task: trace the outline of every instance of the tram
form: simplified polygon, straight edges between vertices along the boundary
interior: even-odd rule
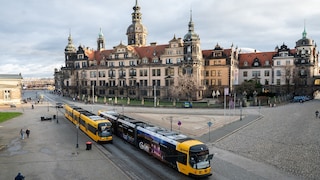
[[[65,117],[73,123],[79,128],[86,134],[95,141],[101,143],[107,142],[111,142],[112,144],[112,130],[111,132],[112,123],[107,119],[92,113],[79,107],[65,104],[64,108],[65,110]]]
[[[151,155],[163,162],[168,164],[180,172],[186,175],[198,178],[212,175],[210,162],[213,157],[213,154],[209,154],[209,150],[206,145],[198,140],[191,138],[179,133],[167,130],[163,128],[152,125],[117,113],[113,111],[100,111],[97,113],[102,117],[109,119],[112,124],[112,129],[113,133]]]

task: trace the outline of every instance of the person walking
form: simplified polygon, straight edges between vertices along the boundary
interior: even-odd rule
[[[15,180],[24,180],[25,177],[19,172],[17,176],[16,175]]]
[[[22,139],[24,139],[24,133],[22,128],[20,131],[21,140]]]
[[[318,118],[319,112],[317,109],[315,113],[316,117],[317,118]]]
[[[29,138],[30,132],[30,130],[28,129],[26,130],[27,138]]]

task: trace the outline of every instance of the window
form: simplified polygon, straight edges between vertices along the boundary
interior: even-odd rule
[[[147,80],[140,80],[140,86],[148,86],[148,84]]]
[[[265,79],[265,85],[269,85],[269,80],[267,79]]]
[[[214,70],[212,70],[211,73],[212,76],[216,76],[216,71]]]
[[[96,76],[96,71],[90,71],[90,78],[95,78]]]
[[[112,87],[116,85],[115,82],[115,80],[110,80],[109,82],[109,86]]]
[[[161,73],[160,69],[152,69],[152,76],[160,76],[161,74]]]
[[[260,77],[260,71],[252,71],[252,77]]]
[[[174,85],[174,80],[170,78],[171,79],[166,79],[165,82],[165,86],[169,86]]]
[[[205,71],[205,76],[208,77],[209,77],[209,71]]]
[[[140,76],[148,76],[148,70],[146,69],[140,69]]]
[[[248,72],[246,71],[243,72],[243,77],[247,77],[248,76]]]
[[[173,76],[174,74],[174,69],[172,68],[166,68],[165,71],[165,75],[168,76]]]
[[[129,72],[130,76],[136,76],[136,69],[130,69]]]
[[[82,68],[87,67],[87,62],[82,62],[82,67],[84,67]]]
[[[248,62],[246,60],[244,63],[244,66],[248,66]]]
[[[190,53],[191,51],[191,46],[187,46],[187,52]]]
[[[281,65],[281,62],[280,61],[276,61],[276,63],[277,65]]]
[[[277,76],[281,76],[281,70],[277,70],[276,73]]]
[[[220,77],[222,75],[221,70],[218,70],[217,73],[218,77]]]
[[[142,62],[143,64],[147,64],[148,63],[148,59],[143,59]]]
[[[4,100],[7,101],[11,100],[11,91],[9,90],[4,90]]]
[[[264,76],[267,77],[271,76],[270,75],[270,71],[269,70],[265,70],[264,72]]]
[[[109,77],[115,77],[115,72],[116,74],[115,70],[109,70]]]
[[[99,71],[99,77],[105,77],[105,71]]]
[[[277,79],[276,81],[276,85],[280,85],[280,81],[281,83],[280,79]]]
[[[122,61],[120,61],[119,64],[120,67],[123,67],[124,66],[124,62]]]
[[[109,95],[114,95],[115,94],[115,90],[111,89],[109,89]]]
[[[216,80],[214,79],[211,80],[211,85],[216,85]]]
[[[119,70],[119,78],[124,78],[126,75],[126,71],[124,70]]]
[[[152,80],[153,87],[154,86],[160,86],[160,80]]]
[[[119,85],[121,87],[122,87],[126,85],[125,80],[119,80],[118,86]]]
[[[220,86],[222,85],[222,80],[220,79],[218,79],[218,81],[217,85]]]
[[[129,80],[129,86],[136,86],[136,80]]]
[[[91,86],[96,86],[96,81],[90,81]]]
[[[105,95],[105,90],[104,89],[100,89],[99,92],[100,95]]]
[[[269,66],[270,64],[269,60],[266,60],[265,63],[266,66]]]
[[[105,86],[106,85],[105,80],[100,80],[99,82],[99,86]]]
[[[170,59],[166,59],[166,64],[172,64],[172,62],[173,64],[172,59],[168,58]]]
[[[135,66],[136,65],[135,61],[129,61],[129,65],[131,66]]]
[[[109,62],[109,66],[112,67],[114,67],[114,62]]]

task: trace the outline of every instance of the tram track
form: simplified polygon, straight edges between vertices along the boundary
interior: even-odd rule
[[[142,151],[130,144],[124,141],[118,137],[114,137],[113,144],[105,144],[101,146],[103,148],[102,153],[120,169],[131,179],[143,180],[146,179],[157,179],[161,180],[170,179],[175,179],[179,180],[186,179],[192,179],[182,174],[151,156]]]

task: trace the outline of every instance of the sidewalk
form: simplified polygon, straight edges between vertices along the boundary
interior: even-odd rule
[[[0,111],[16,111],[24,113],[21,116],[0,124],[0,150],[0,179],[13,179],[20,171],[27,179],[38,180],[46,179],[50,180],[63,179],[69,180],[74,179],[130,179],[107,158],[103,155],[103,151],[97,149],[97,147],[94,142],[91,150],[86,150],[86,146],[85,142],[92,140],[79,130],[78,135],[78,140],[79,148],[76,148],[77,140],[77,129],[68,121],[64,118],[62,109],[59,109],[58,116],[59,124],[56,119],[49,121],[41,121],[40,116],[52,117],[57,114],[56,109],[45,105],[36,105],[32,111],[30,103],[25,105],[15,108],[2,108]],[[25,131],[27,128],[31,130],[30,138],[20,139],[19,131],[22,127]]]

